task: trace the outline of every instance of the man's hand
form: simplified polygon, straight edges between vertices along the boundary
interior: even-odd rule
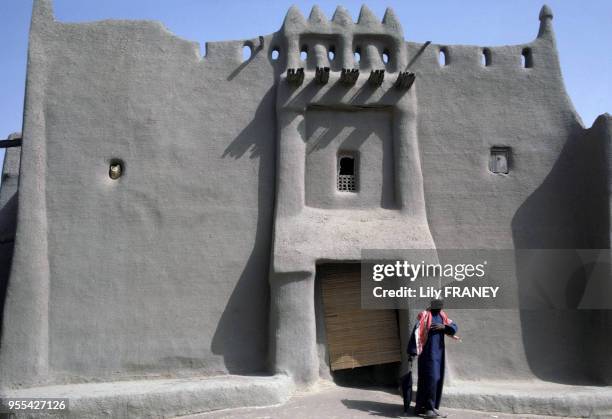
[[[430,331],[444,331],[445,329],[445,325],[437,323],[431,324]]]

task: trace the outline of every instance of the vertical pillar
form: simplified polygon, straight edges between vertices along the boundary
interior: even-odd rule
[[[377,46],[371,43],[367,43],[362,49],[361,63],[360,67],[363,69],[370,70],[384,69],[385,67],[384,63],[382,62],[381,55]]]
[[[351,69],[355,68],[355,64],[353,47],[352,38],[345,35],[342,35],[340,39],[340,44],[338,48],[337,54],[336,58],[340,58],[341,62],[341,68]]]
[[[288,374],[297,384],[308,385],[318,380],[318,370],[319,366],[316,342],[316,322],[314,300],[314,292],[315,276],[314,272],[293,272],[289,273],[272,273],[270,280],[271,297],[270,304],[270,334],[271,338],[270,347],[270,354],[273,372],[279,374]]]
[[[278,114],[279,134],[279,140],[277,144],[277,163],[276,218],[298,214],[305,205],[304,179],[305,167],[305,141],[301,138],[305,138],[305,118],[302,113],[284,110]],[[278,86],[280,90],[290,88],[286,84]]]
[[[399,205],[402,212],[410,216],[421,217],[426,221],[426,215],[422,169],[416,129],[416,107],[414,98],[415,92],[414,85],[404,96],[394,111],[394,138],[393,142],[395,171],[396,201]]]
[[[47,163],[44,100],[45,86],[47,82],[44,65],[45,45],[44,40],[53,36],[53,16],[50,0],[36,0],[34,4],[29,42],[26,96],[24,106],[24,116],[23,139],[19,183],[18,225],[12,265],[5,302],[0,351],[0,386],[11,387],[41,384],[47,380],[49,367],[49,268],[47,240],[46,185],[46,169]]]
[[[300,60],[300,49],[299,38],[296,36],[290,36],[287,40],[287,47],[286,54],[287,64],[287,68],[299,68],[304,67]]]
[[[313,51],[312,52],[314,63],[313,67],[329,67],[330,64],[327,53],[327,48],[320,43],[316,43],[313,47]]]

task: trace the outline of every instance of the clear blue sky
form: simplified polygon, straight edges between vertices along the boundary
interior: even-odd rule
[[[306,16],[315,2],[283,0],[217,1],[189,0],[54,0],[55,17],[61,21],[79,22],[112,18],[159,20],[178,36],[199,42],[251,38],[278,30],[290,5],[297,4]],[[447,0],[437,1],[379,0],[365,2],[381,19],[387,6],[392,7],[402,23],[406,40],[451,44],[499,45],[520,43],[533,40],[538,30],[538,14],[544,0],[493,1],[489,0],[467,1]],[[566,87],[586,126],[590,126],[598,114],[612,111],[612,55],[609,50],[612,39],[612,0],[585,1],[549,0],[554,13],[554,24]],[[27,47],[27,38],[31,8],[31,0],[0,0],[0,14],[3,22],[0,26],[0,137],[5,138],[11,132],[21,130]],[[345,6],[356,20],[361,5],[365,1],[343,0],[317,0],[323,10],[330,18],[337,4]],[[0,162],[4,154],[0,150]]]

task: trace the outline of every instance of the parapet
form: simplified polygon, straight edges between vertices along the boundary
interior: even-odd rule
[[[326,71],[346,73],[343,79],[350,81],[355,69],[361,71],[361,77],[371,77],[374,85],[379,78],[382,70],[387,74],[405,72],[405,78],[410,72],[433,71],[446,66],[447,70],[471,71],[475,68],[484,67],[491,72],[521,67],[556,71],[558,67],[552,24],[553,14],[551,8],[545,5],[541,8],[539,15],[540,24],[537,37],[534,41],[523,44],[493,47],[485,46],[419,43],[405,42],[402,27],[392,9],[387,8],[383,18],[379,19],[367,6],[362,6],[358,19],[355,23],[347,10],[339,5],[330,20],[316,4],[307,19],[295,5],[290,8],[279,31],[265,36],[241,40],[206,43],[206,55],[200,56],[198,43],[179,38],[166,29],[163,34],[173,38],[177,51],[196,58],[203,65],[226,66],[234,68],[241,63],[271,66],[275,74],[284,74],[290,69],[314,73],[306,76],[320,82],[326,79]],[[79,25],[59,23],[54,20],[51,0],[36,0],[32,22],[40,25],[54,22],[75,29]],[[109,25],[151,25],[151,22],[123,22],[105,21],[86,24],[83,28],[105,27]],[[248,57],[243,57],[242,50],[246,46],[252,51]],[[438,58],[441,53],[447,62],[440,65]],[[319,67],[319,75],[314,74]]]
[[[407,64],[402,28],[391,9],[387,9],[381,22],[364,4],[361,9],[358,21],[353,22],[347,10],[339,5],[330,21],[317,5],[312,8],[309,18],[305,19],[297,7],[293,6],[289,9],[279,34],[278,45],[272,47],[284,50],[286,54],[286,68],[305,68],[310,71],[318,67],[329,67],[336,72],[345,69],[351,70],[357,67],[363,70],[385,70],[395,72],[402,70]]]

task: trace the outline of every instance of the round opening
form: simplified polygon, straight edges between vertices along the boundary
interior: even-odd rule
[[[280,53],[278,48],[274,48],[271,53],[271,59],[275,61],[279,59]]]
[[[382,55],[382,59],[385,64],[388,64],[390,60],[389,52],[388,51],[384,51]]]
[[[306,61],[308,57],[308,50],[307,46],[303,46],[301,49],[300,55],[300,59],[303,61]]]
[[[243,48],[243,61],[246,61],[250,59],[252,55],[252,47],[249,45],[244,45]]]
[[[328,53],[328,57],[329,61],[333,61],[335,58],[335,49],[333,46],[329,48]]]
[[[109,176],[112,180],[116,180],[120,178],[123,174],[123,163],[117,160],[112,160],[109,166]]]

